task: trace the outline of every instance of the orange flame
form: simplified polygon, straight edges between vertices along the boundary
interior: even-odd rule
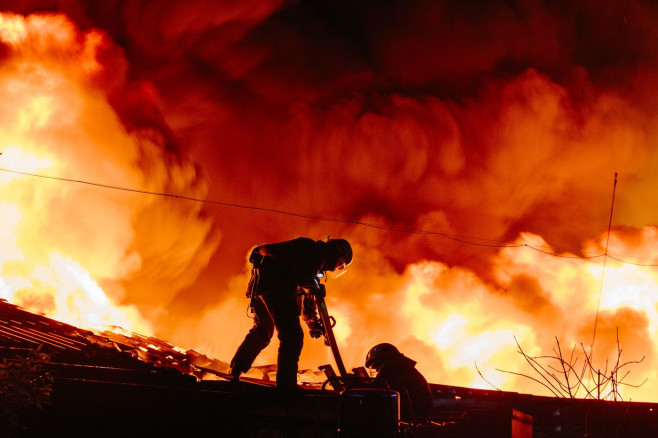
[[[200,206],[133,192],[104,189],[70,181],[93,181],[105,186],[128,187],[140,191],[185,193],[203,198],[207,190],[194,167],[167,149],[166,133],[152,126],[128,125],[111,101],[145,106],[157,113],[157,91],[149,84],[127,84],[123,55],[104,33],[96,30],[81,32],[63,15],[0,15],[0,37],[8,52],[0,64],[0,90],[5,97],[0,105],[0,209],[0,296],[21,306],[85,328],[115,325],[149,335],[157,329],[177,343],[228,361],[250,324],[243,292],[249,271],[243,265],[231,272],[222,291],[205,286],[224,300],[183,317],[170,321],[168,305],[180,298],[214,256],[220,237]],[[378,342],[390,342],[419,363],[418,367],[431,382],[487,388],[475,365],[489,381],[506,390],[546,393],[530,381],[496,369],[528,374],[514,339],[531,355],[552,354],[556,336],[567,351],[576,346],[592,347],[597,368],[615,358],[617,328],[625,360],[645,360],[634,366],[628,383],[650,380],[640,388],[622,388],[625,399],[650,400],[657,394],[658,290],[655,268],[641,262],[658,259],[656,227],[612,231],[608,257],[589,258],[552,249],[540,235],[522,234],[514,247],[498,249],[486,280],[473,269],[431,258],[407,264],[403,251],[385,257],[383,239],[370,230],[345,225],[357,257],[348,274],[328,284],[327,306],[337,322],[335,330],[347,368],[362,366],[366,351]],[[475,228],[491,217],[504,217],[490,227],[500,236],[506,212],[514,207],[529,212],[541,187],[518,186],[518,174],[507,173],[512,161],[529,178],[572,133],[563,110],[564,90],[530,70],[498,98],[511,102],[496,133],[512,152],[494,155],[489,168],[513,196],[487,208],[484,218],[468,216],[467,230]],[[333,109],[331,116],[343,123],[353,117],[355,122],[336,134],[328,124],[320,126],[337,156],[344,155],[351,179],[361,178],[372,150],[363,147],[353,154],[342,154],[340,136],[351,130],[358,144],[367,144],[382,131],[401,144],[377,164],[397,173],[400,181],[418,181],[437,166],[448,176],[459,175],[467,165],[457,122],[446,122],[438,136],[450,139],[436,164],[423,143],[413,155],[402,147],[410,140],[409,116],[431,112],[444,121],[451,110],[436,99],[421,102],[395,95],[390,106],[402,116],[364,115],[355,99]],[[572,140],[592,145],[612,134],[622,146],[641,144],[641,136],[631,132],[631,122],[610,128],[607,120],[628,108],[617,108],[614,96],[603,96],[599,106],[605,109],[584,122],[584,138]],[[501,189],[466,185],[456,187],[453,202],[468,210]],[[332,362],[329,350],[321,343],[307,339],[301,360],[302,369]],[[451,228],[450,217],[439,208],[418,220],[423,225]],[[555,194],[568,189],[564,173],[546,171]],[[429,204],[439,184],[433,175],[422,182],[434,185],[415,199]],[[276,362],[275,342],[259,356],[256,366]],[[540,138],[548,144],[540,153],[527,153],[527,138]],[[243,230],[242,221],[227,215],[217,215],[223,227]],[[294,108],[300,125],[313,127],[315,113],[304,114],[300,106]],[[587,242],[581,254],[601,254],[603,238]],[[630,167],[638,155],[618,147],[616,158]],[[371,182],[374,192],[390,190],[391,181],[383,178]],[[317,173],[315,161],[308,159],[302,167],[307,173]],[[308,235],[326,235],[326,228],[308,226]],[[578,153],[563,151],[571,164],[583,160]],[[239,260],[254,241],[230,254]],[[402,198],[409,189],[401,183],[392,189]],[[557,138],[541,138],[556,125]],[[537,117],[527,123],[527,103]],[[284,223],[287,233],[299,224]],[[521,166],[531,154],[533,166]],[[439,141],[429,135],[427,143]]]
[[[85,82],[99,67],[94,61],[99,34],[91,32],[81,39],[71,24],[62,16],[33,16],[26,18],[4,13],[0,18],[0,37],[10,48],[10,57],[3,62],[0,72],[0,87],[5,97],[0,119],[3,132],[1,165],[13,173],[3,172],[0,176],[1,209],[3,220],[1,268],[2,276],[1,296],[32,311],[40,312],[65,322],[89,328],[101,328],[108,324],[118,324],[148,333],[151,327],[133,306],[121,306],[104,292],[96,280],[110,277],[119,269],[131,270],[136,263],[128,257],[118,259],[111,246],[90,235],[92,223],[116,208],[122,209],[117,198],[105,197],[86,199],[82,187],[59,187],[54,181],[28,177],[25,173],[62,177],[72,169],[84,174],[116,175],[118,180],[129,176],[121,167],[113,166],[109,156],[98,155],[99,166],[90,170],[88,151],[102,149],[102,138],[93,132],[91,121],[106,118],[103,124],[118,127],[114,112],[95,97],[96,91]],[[121,238],[121,233],[114,232],[112,238]]]

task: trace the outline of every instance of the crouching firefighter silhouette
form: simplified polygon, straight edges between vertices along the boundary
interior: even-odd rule
[[[374,346],[367,354],[365,363],[366,367],[376,370],[375,382],[380,384],[400,393],[400,416],[403,421],[417,423],[425,422],[430,418],[433,408],[433,396],[428,383],[423,375],[415,368],[416,362],[402,354],[393,344],[383,343]]]
[[[232,377],[237,380],[241,373],[247,372],[258,355],[269,344],[275,329],[278,333],[279,345],[277,362],[276,387],[283,390],[296,390],[299,358],[303,347],[303,332],[300,322],[302,311],[311,336],[317,338],[323,335],[324,329],[317,316],[316,308],[309,306],[312,300],[303,299],[303,288],[312,284],[319,274],[328,271],[340,272],[352,261],[353,254],[351,246],[347,240],[329,238],[327,242],[301,237],[288,241],[261,245],[253,248],[248,260],[253,264],[252,275],[247,290],[247,295],[251,300],[250,305],[254,313],[254,324],[237,350],[230,364]]]

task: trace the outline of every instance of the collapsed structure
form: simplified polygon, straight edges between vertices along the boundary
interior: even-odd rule
[[[615,437],[654,437],[658,435],[658,404],[647,403],[562,399],[499,391],[479,390],[431,383],[434,402],[432,422],[424,424],[406,424],[399,421],[396,393],[370,390],[360,376],[330,377],[331,367],[305,372],[321,378],[322,383],[302,382],[302,396],[291,399],[281,399],[264,372],[261,378],[242,377],[238,382],[224,378],[228,364],[191,350],[184,350],[162,340],[116,329],[99,332],[85,330],[29,312],[0,299],[0,357],[5,361],[2,391],[11,390],[7,364],[17,367],[27,363],[14,360],[37,350],[48,356],[41,364],[52,378],[52,385],[47,386],[48,400],[41,406],[6,406],[17,401],[2,396],[3,412],[16,411],[16,424],[2,424],[3,430],[13,428],[16,436],[133,436],[216,431],[224,436],[240,437],[287,436],[309,437],[404,436],[431,437]]]

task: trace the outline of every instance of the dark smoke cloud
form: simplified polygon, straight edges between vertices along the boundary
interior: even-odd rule
[[[200,273],[193,284],[178,284],[169,309],[168,335],[173,336],[189,315],[239,296],[246,271],[244,255],[253,244],[305,235],[320,239],[329,234],[349,237],[358,249],[353,276],[334,292],[356,309],[374,293],[397,300],[410,264],[429,260],[474,272],[523,314],[520,321],[568,320],[541,279],[523,274],[506,283],[490,272],[499,249],[463,244],[460,240],[495,245],[510,243],[527,232],[539,235],[556,251],[582,255],[584,242],[599,238],[607,227],[615,171],[619,174],[618,196],[613,225],[634,230],[658,220],[655,210],[644,206],[658,201],[655,191],[658,94],[658,5],[648,1],[449,1],[168,1],[13,2],[2,7],[23,14],[39,11],[64,11],[81,29],[100,28],[123,50],[107,54],[122,59],[127,83],[111,87],[110,101],[129,129],[147,128],[161,136],[161,144],[183,162],[195,162],[209,199],[399,228],[443,232],[459,239],[390,232],[355,225],[307,220],[259,211],[206,205],[194,213],[212,219],[215,236],[205,250],[197,238],[199,257],[193,268]],[[393,303],[385,303],[357,325],[375,331]],[[621,313],[608,316],[611,321],[630,321],[638,315]],[[411,338],[405,345],[419,353],[428,347]],[[134,289],[153,282],[155,275],[133,280]],[[633,334],[645,339],[646,325],[635,323]],[[441,297],[426,298],[432,306],[441,307]],[[158,250],[156,246],[151,253],[156,266]]]

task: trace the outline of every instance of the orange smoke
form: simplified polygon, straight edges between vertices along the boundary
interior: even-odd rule
[[[91,327],[115,324],[149,334],[153,329],[143,313],[161,311],[176,289],[185,285],[188,271],[193,276],[198,269],[181,250],[204,246],[209,229],[208,221],[199,217],[193,206],[182,209],[171,201],[57,179],[72,179],[139,190],[166,191],[171,187],[199,193],[194,167],[179,163],[166,149],[160,134],[148,128],[126,129],[108,100],[108,94],[117,93],[123,79],[125,61],[103,33],[93,30],[82,34],[64,16],[46,15],[20,16],[3,13],[0,17],[0,35],[6,48],[0,71],[0,88],[4,97],[0,118],[3,131],[0,184],[2,219],[2,254],[0,258],[2,277],[2,297],[33,311],[42,312],[70,323]],[[157,275],[158,279],[142,289],[127,290],[121,282],[140,285],[144,277]],[[152,227],[152,218],[160,210],[168,213],[158,218],[158,229]],[[152,299],[159,282],[167,282],[169,286]],[[137,310],[135,303],[151,305]],[[187,233],[184,242],[180,238],[180,232]]]
[[[616,358],[618,330],[623,362],[638,360],[625,382],[644,386],[621,389],[625,399],[655,400],[657,296],[656,271],[656,143],[658,139],[655,6],[637,2],[614,2],[607,8],[581,1],[559,10],[528,2],[511,7],[508,2],[415,2],[404,8],[321,2],[313,6],[276,2],[227,6],[217,2],[131,2],[115,7],[68,2],[66,14],[26,14],[38,8],[22,1],[14,8],[25,15],[1,15],[0,89],[6,97],[1,105],[0,216],[0,294],[15,303],[80,325],[111,324],[157,336],[227,362],[252,322],[246,316],[247,250],[255,244],[306,236],[324,240],[328,234],[351,240],[356,258],[347,275],[327,283],[329,309],[337,321],[336,332],[347,368],[361,366],[368,349],[378,342],[392,342],[415,361],[431,382],[488,388],[481,376],[505,390],[546,393],[529,380],[497,370],[529,373],[514,340],[530,355],[551,355],[557,338],[565,351],[591,349],[597,368]],[[333,360],[322,342],[307,338],[300,366],[314,369]],[[609,243],[607,233],[615,172],[619,180]],[[274,363],[276,341],[258,358],[257,365]],[[205,204],[154,193],[217,201]],[[271,213],[272,209],[306,216]]]

